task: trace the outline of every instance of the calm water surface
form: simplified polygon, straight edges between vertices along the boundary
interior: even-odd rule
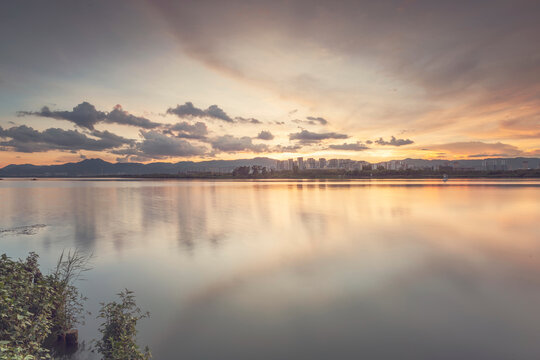
[[[0,180],[0,229],[45,223],[34,235],[6,232],[0,233],[0,252],[15,257],[25,257],[30,250],[39,253],[42,265],[50,269],[62,250],[75,248],[94,253],[93,269],[79,285],[88,298],[87,308],[95,314],[100,302],[112,300],[123,287],[135,291],[140,307],[151,312],[151,318],[140,322],[140,345],[149,344],[155,359],[236,359],[439,359],[540,359],[540,182],[495,180],[405,181],[397,180],[330,182],[309,181],[293,182],[33,180]],[[79,330],[86,343],[97,336],[97,323],[91,315]],[[76,359],[95,359],[95,355],[81,350]]]

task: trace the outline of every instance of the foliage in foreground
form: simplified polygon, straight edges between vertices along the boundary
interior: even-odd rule
[[[137,327],[137,322],[141,319],[149,316],[149,312],[143,312],[136,304],[133,292],[126,289],[118,294],[120,301],[116,302],[102,303],[102,307],[99,313],[98,317],[104,320],[99,329],[102,334],[102,339],[97,342],[97,351],[107,360],[146,360],[152,358],[147,346],[144,351],[140,350],[136,342]]]
[[[44,277],[40,272],[37,261],[38,257],[35,253],[31,253],[25,261],[13,261],[4,254],[0,259],[0,359],[23,359],[27,360],[49,358],[48,351],[41,346],[50,334],[53,326],[53,312],[56,294],[50,277]]]
[[[82,273],[90,269],[88,264],[91,257],[76,251],[61,254],[56,267],[50,275],[43,275],[39,269],[38,254],[30,253],[26,260],[12,260],[4,254],[0,256],[0,360],[21,360],[50,359],[50,353],[43,345],[49,337],[61,335],[74,328],[82,319],[84,299],[74,284],[80,277]],[[119,294],[120,302],[103,303],[98,317],[105,320],[100,329],[103,338],[97,342],[97,350],[105,360],[149,360],[151,356],[147,347],[142,352],[135,342],[137,321],[150,315],[141,311],[136,305],[133,292],[126,290]]]
[[[54,299],[53,322],[53,334],[58,335],[64,334],[68,331],[74,328],[77,324],[82,323],[84,310],[83,305],[86,298],[80,294],[74,283],[81,278],[82,273],[91,269],[88,265],[92,255],[86,255],[81,253],[77,250],[66,254],[62,251],[54,271],[50,276],[54,291],[56,295]]]

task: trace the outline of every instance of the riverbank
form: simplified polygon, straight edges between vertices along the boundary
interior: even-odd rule
[[[349,171],[341,169],[331,170],[271,171],[263,174],[259,173],[240,174],[209,172],[190,172],[174,174],[113,174],[94,176],[41,176],[33,177],[32,180],[41,178],[45,179],[50,178],[66,178],[91,179],[101,178],[105,179],[114,178],[139,179],[223,179],[227,180],[244,179],[270,179],[274,180],[307,179],[325,180],[360,179],[442,179],[443,177],[465,179],[497,179],[512,178],[533,179],[540,178],[540,169],[529,169],[506,171],[459,171],[411,170],[357,170]],[[4,177],[7,179],[27,178],[29,177]]]

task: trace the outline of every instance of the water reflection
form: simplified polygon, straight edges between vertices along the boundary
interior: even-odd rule
[[[395,181],[276,181],[248,182],[158,181],[70,181],[58,180],[30,182],[4,180],[0,186],[0,229],[41,223],[48,225],[33,236],[12,235],[0,238],[0,248],[12,256],[23,256],[30,250],[39,252],[43,263],[52,265],[63,248],[78,247],[96,254],[95,267],[81,286],[89,298],[88,307],[95,314],[98,304],[125,287],[135,290],[142,307],[152,312],[152,319],[142,322],[141,343],[150,345],[156,359],[186,358],[191,359],[355,359],[361,357],[377,359],[446,359],[467,358],[480,359],[537,358],[540,354],[537,337],[540,332],[540,314],[537,309],[540,298],[540,234],[538,230],[540,181]],[[96,336],[97,323],[91,317],[80,333],[86,341]],[[87,351],[80,358],[93,358]]]

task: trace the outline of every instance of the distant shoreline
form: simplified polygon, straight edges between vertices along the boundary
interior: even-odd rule
[[[228,173],[216,173],[204,172],[173,174],[137,174],[135,175],[125,174],[66,176],[4,176],[3,179],[93,179],[171,179],[194,180],[356,180],[379,179],[441,179],[446,175],[451,179],[536,179],[540,178],[540,169],[532,169],[528,170],[499,171],[489,172],[480,171],[454,172],[428,172],[420,170],[409,170],[393,171],[389,170],[381,171],[369,171],[353,172],[341,171],[330,172],[324,171],[302,171],[296,172],[286,171],[274,172],[263,175],[249,175],[245,176]]]

